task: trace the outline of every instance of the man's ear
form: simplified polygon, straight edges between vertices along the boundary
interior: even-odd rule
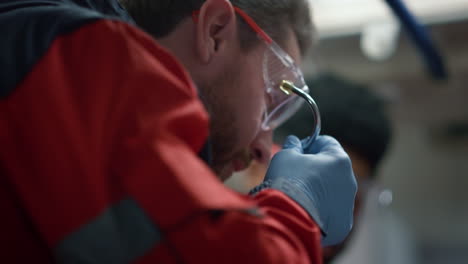
[[[207,0],[200,9],[196,25],[196,35],[195,39],[197,52],[202,62],[207,63],[211,61],[213,57],[223,49],[230,42],[234,41],[236,34],[236,18],[234,9],[231,3],[226,0]]]

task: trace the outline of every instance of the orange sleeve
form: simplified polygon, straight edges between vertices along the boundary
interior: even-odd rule
[[[127,261],[139,263],[262,263],[320,263],[320,230],[297,204],[278,191],[265,190],[253,198],[241,195],[227,189],[197,156],[208,135],[208,117],[187,74],[171,55],[157,45],[149,36],[122,22],[102,20],[85,26],[70,34],[57,39],[47,53],[8,100],[0,102],[0,143],[4,146],[0,152],[5,179],[26,216],[43,242],[59,262],[77,258],[101,260],[100,264],[121,254]],[[108,244],[114,244],[114,248],[104,248]]]

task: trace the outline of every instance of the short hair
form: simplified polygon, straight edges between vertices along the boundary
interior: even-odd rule
[[[327,73],[313,80],[306,81],[310,89],[310,93],[316,102],[320,110],[322,121],[322,127],[321,134],[329,135],[335,137],[340,143],[358,154],[368,161],[374,174],[377,167],[384,155],[390,142],[392,133],[390,120],[386,112],[384,100],[376,94],[368,87],[364,85],[343,79],[333,74]],[[307,105],[304,104],[295,116],[294,116],[275,131],[275,142],[282,141],[288,134],[294,134],[302,138],[309,136],[313,129],[310,125],[313,119],[313,115]]]
[[[233,5],[240,8],[255,20],[255,22],[280,45],[284,45],[285,36],[288,34],[289,27],[293,31],[298,41],[299,47],[303,56],[306,54],[313,42],[314,28],[311,19],[309,4],[307,0],[230,0]],[[205,0],[120,0],[121,3],[140,27],[155,38],[161,38],[171,33],[183,19],[190,17],[193,11],[200,9]],[[248,49],[256,43],[257,38],[242,19],[239,19],[241,26],[240,34],[241,46],[244,50]]]

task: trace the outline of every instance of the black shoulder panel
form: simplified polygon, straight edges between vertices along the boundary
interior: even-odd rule
[[[69,33],[86,24],[103,18],[118,19],[131,22],[125,11],[118,6],[116,0],[78,0],[74,1],[68,0],[40,0],[36,1],[32,0],[0,0],[0,99],[5,97],[11,93],[32,69],[36,63],[47,51],[52,42],[59,36],[64,34]]]

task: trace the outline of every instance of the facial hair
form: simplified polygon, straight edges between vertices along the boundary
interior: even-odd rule
[[[239,149],[238,143],[237,122],[234,114],[239,105],[232,105],[232,101],[224,91],[231,89],[236,89],[240,76],[238,67],[229,67],[224,73],[219,75],[214,81],[206,84],[199,85],[199,91],[201,99],[210,116],[210,137],[212,144],[212,150],[213,158],[211,166],[214,171],[221,180],[225,180],[231,176],[232,172],[231,162],[235,159],[241,157],[250,156],[248,150],[244,148]]]

